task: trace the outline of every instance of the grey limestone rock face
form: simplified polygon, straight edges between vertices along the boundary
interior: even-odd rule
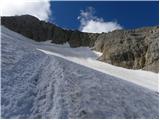
[[[1,17],[1,24],[8,28],[25,36],[29,38],[33,39],[37,41],[41,41],[52,40],[52,43],[61,44],[68,42],[70,42],[69,43],[71,47],[88,46],[92,45],[93,46],[96,39],[97,35],[95,35],[87,33],[83,33],[79,31],[66,30],[56,26],[55,25],[44,21],[40,21],[40,20],[30,15],[23,15],[21,16]],[[91,40],[91,44],[90,42]]]
[[[52,40],[52,43],[61,44],[68,42],[72,48],[73,47],[88,46],[94,49],[94,50],[102,52],[104,54],[99,58],[98,59],[100,60],[114,65],[123,67],[131,69],[143,69],[149,71],[158,72],[159,64],[159,28],[158,26],[152,27],[146,27],[138,29],[130,30],[116,30],[112,32],[99,34],[97,33],[87,33],[81,32],[77,30],[66,30],[56,26],[54,24],[43,21],[41,21],[35,17],[28,15],[24,15],[20,16],[2,17],[1,18],[1,24],[8,28],[25,36],[29,38],[33,39],[37,41],[41,41]]]
[[[114,65],[123,67],[131,69],[142,69],[151,71],[156,72],[158,72],[159,64],[159,48],[158,44],[159,32],[159,28],[157,27],[148,27],[134,30],[118,30],[108,33],[103,33],[100,35],[98,37],[95,43],[95,50],[102,52],[103,52],[103,54],[99,59],[99,60],[104,61],[108,63],[110,63]]]

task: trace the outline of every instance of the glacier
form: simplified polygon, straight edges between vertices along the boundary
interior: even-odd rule
[[[10,30],[2,26],[1,27],[1,99],[1,118],[46,118],[44,119],[53,118],[60,118],[64,119],[69,118],[100,118],[122,118],[159,118],[159,102],[158,79],[158,74],[141,70],[131,70],[115,66],[95,60],[102,54],[97,52],[93,51],[86,47],[74,48],[70,48],[69,45],[56,45],[49,42],[36,42]]]

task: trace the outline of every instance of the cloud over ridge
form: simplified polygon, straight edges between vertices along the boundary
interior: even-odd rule
[[[27,14],[32,15],[40,19],[40,20],[44,20],[46,21],[48,20],[50,15],[51,15],[50,2],[50,0],[1,0],[0,4],[1,10],[1,16],[7,16],[22,15]]]
[[[96,16],[94,16],[95,12],[95,9],[92,7],[87,7],[85,11],[83,10],[80,11],[80,16],[78,16],[78,20],[80,20],[80,24],[81,24],[79,29],[81,29],[79,30],[83,32],[96,33],[108,32],[118,29],[122,29],[121,25],[120,25],[116,22],[115,21],[111,21],[105,22],[103,18],[100,18]]]

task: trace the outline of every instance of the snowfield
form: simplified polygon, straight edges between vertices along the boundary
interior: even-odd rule
[[[123,118],[159,118],[159,103],[158,80],[158,74],[140,70],[129,70],[104,63],[96,60],[101,54],[84,47],[76,48],[70,48],[69,45],[57,45],[46,42],[36,42],[10,30],[2,26],[1,27],[1,34],[2,50],[1,59],[2,63],[1,78],[1,117],[4,118]]]

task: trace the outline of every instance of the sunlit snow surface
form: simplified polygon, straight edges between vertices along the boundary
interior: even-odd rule
[[[101,54],[93,52],[88,48],[70,48],[69,45],[57,45],[46,42],[37,43],[3,27],[2,28],[1,40],[2,44],[2,59],[1,57],[2,64],[1,95],[1,104],[2,118],[159,118],[158,103],[158,74],[139,70],[130,70],[110,65],[96,60],[96,58]]]

